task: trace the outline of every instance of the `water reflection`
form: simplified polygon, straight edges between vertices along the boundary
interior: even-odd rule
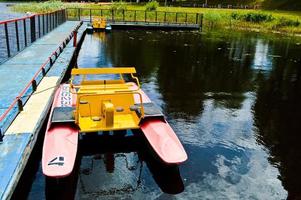
[[[152,175],[155,181],[162,191],[169,194],[176,194],[182,192],[184,187],[180,173],[177,166],[167,167],[157,160],[149,152],[146,148],[147,144],[140,132],[136,132],[137,136],[120,136],[120,134],[115,132],[114,135],[109,134],[91,136],[91,134],[87,134],[81,141],[81,156],[82,154],[79,176],[79,185],[77,193],[77,199],[90,199],[94,197],[101,196],[109,198],[118,198],[126,196],[129,198],[132,195],[142,195],[143,188],[149,185],[142,180],[147,176]],[[145,163],[148,168],[147,170],[145,167]]]
[[[99,139],[92,139],[81,148],[75,197],[82,199],[239,199],[301,199],[300,183],[301,151],[299,147],[300,139],[301,87],[300,79],[301,53],[301,44],[291,39],[246,33],[201,34],[192,32],[134,31],[113,31],[109,34],[99,33],[86,36],[78,61],[79,67],[128,66],[135,66],[141,81],[143,90],[159,105],[182,142],[190,159],[178,168],[166,169],[153,159],[146,142],[139,137],[128,137],[128,133],[123,133],[121,139],[105,134]],[[40,188],[41,172],[39,168],[29,196],[33,198],[33,192]]]
[[[183,176],[186,189],[176,197],[186,198],[205,197],[211,199],[222,198],[235,199],[239,198],[272,199],[286,198],[287,193],[282,186],[279,170],[269,159],[274,156],[272,151],[267,150],[258,122],[256,105],[261,104],[257,98],[262,85],[266,83],[266,78],[272,76],[272,71],[281,67],[297,66],[292,60],[300,59],[292,48],[292,41],[278,38],[274,39],[252,34],[216,35],[203,35],[195,33],[181,32],[167,32],[121,31],[106,35],[99,40],[99,46],[107,45],[103,56],[116,66],[135,66],[143,82],[142,87],[161,108],[166,115],[188,151],[189,159],[180,169]],[[79,63],[86,64],[80,57]],[[301,52],[300,47],[296,51]],[[102,62],[100,66],[107,64]]]
[[[278,167],[281,175],[280,179],[281,179],[285,189],[289,191],[288,195],[289,199],[299,199],[301,196],[300,189],[301,171],[300,173],[301,159],[301,151],[299,147],[301,138],[300,133],[301,105],[301,72],[300,65],[301,67],[300,57],[294,57],[291,51],[287,54],[285,60],[279,61],[279,66],[273,69],[269,77],[260,76],[259,81],[259,88],[257,94],[257,100],[254,107],[255,109],[256,124],[259,130],[258,132],[258,136],[263,144],[268,147],[271,153],[269,159],[274,165]]]

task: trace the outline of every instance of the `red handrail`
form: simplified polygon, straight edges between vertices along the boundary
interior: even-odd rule
[[[50,60],[51,56],[55,54],[55,53],[61,45],[51,54],[51,55],[41,66],[38,71],[34,74],[33,78],[30,80],[26,86],[19,94],[8,108],[1,116],[0,119],[0,121],[4,120],[4,119],[7,115],[13,108],[22,97],[25,93],[27,90],[32,84],[35,79],[43,69]]]
[[[33,77],[28,83],[26,86],[19,94],[8,108],[0,117],[0,122],[3,121],[8,114],[14,107],[17,103],[22,97],[26,92],[30,86],[32,86],[33,81],[35,81],[35,79],[49,62],[50,62],[52,56],[56,54],[57,50],[61,48],[61,45],[68,39],[66,38],[56,49],[56,50],[52,52],[52,53],[44,63],[40,66],[39,70],[35,73]],[[73,36],[73,32],[67,37],[71,39],[70,37]],[[75,28],[76,31],[79,27],[79,26]]]

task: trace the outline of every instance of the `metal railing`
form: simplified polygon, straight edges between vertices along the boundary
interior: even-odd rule
[[[167,1],[166,6],[180,7],[191,7],[208,8],[227,9],[260,9],[261,7],[260,5],[256,5],[238,4],[205,4],[205,2],[199,1],[171,1],[173,2],[168,2]],[[165,6],[165,4],[164,2],[160,2],[161,7],[162,6]]]
[[[137,23],[141,22],[148,23],[169,24],[190,25],[202,25],[203,17],[203,13],[194,13],[174,12],[156,11],[134,10],[125,10],[103,9],[76,8],[67,8],[66,11],[67,20],[79,20],[88,21],[92,22],[93,17],[105,17],[111,22],[132,22]]]
[[[54,62],[72,38],[72,37],[76,35],[77,31],[80,27],[82,25],[82,21],[69,35],[57,48],[47,59],[40,67],[33,77],[24,88],[10,105],[0,117],[0,142],[2,141],[4,134],[4,133],[8,128],[12,122],[21,111],[23,111],[23,108],[25,104],[29,98],[36,90],[38,85],[46,74],[51,68],[53,66]]]
[[[0,21],[0,63],[4,62],[8,58],[14,55],[32,43],[37,39],[46,34],[55,28],[59,25],[66,21],[65,10],[58,10],[58,11],[42,14],[36,14],[20,18],[10,20]]]

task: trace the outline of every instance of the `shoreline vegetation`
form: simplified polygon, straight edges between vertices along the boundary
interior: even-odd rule
[[[223,29],[234,30],[242,30],[269,33],[278,33],[296,36],[301,36],[301,11],[264,10],[232,9],[201,8],[177,7],[167,7],[161,6],[156,2],[150,2],[144,5],[142,4],[125,3],[121,2],[107,3],[69,3],[58,1],[48,1],[41,3],[34,2],[26,3],[17,3],[10,8],[14,11],[19,12],[42,13],[64,8],[82,8],[101,9],[128,10],[146,10],[151,12],[154,11],[179,12],[196,13],[204,13],[203,30],[206,32]],[[145,16],[140,16],[141,20]],[[139,16],[136,17],[139,21]]]

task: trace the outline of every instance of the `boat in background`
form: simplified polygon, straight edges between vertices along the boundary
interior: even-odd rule
[[[130,130],[140,129],[156,154],[165,165],[177,165],[187,160],[187,155],[182,145],[177,136],[165,119],[164,115],[159,109],[140,88],[139,79],[134,75],[136,72],[135,68],[82,68],[82,69],[72,69],[70,84],[62,84],[56,93],[44,141],[42,161],[42,165],[43,173],[49,177],[59,178],[67,176],[72,172],[76,156],[78,141],[78,133],[84,133],[89,134],[89,132]],[[134,82],[126,82],[124,76],[129,75]],[[109,79],[108,75],[119,76],[119,79]],[[99,76],[105,77],[103,79],[94,78]],[[88,79],[88,75],[94,79]]]
[[[94,32],[95,31],[103,31],[110,32],[112,29],[112,27],[110,23],[108,23],[107,19],[103,17],[95,17],[92,19],[92,23],[88,23],[87,26],[87,33],[91,33],[90,34]]]

